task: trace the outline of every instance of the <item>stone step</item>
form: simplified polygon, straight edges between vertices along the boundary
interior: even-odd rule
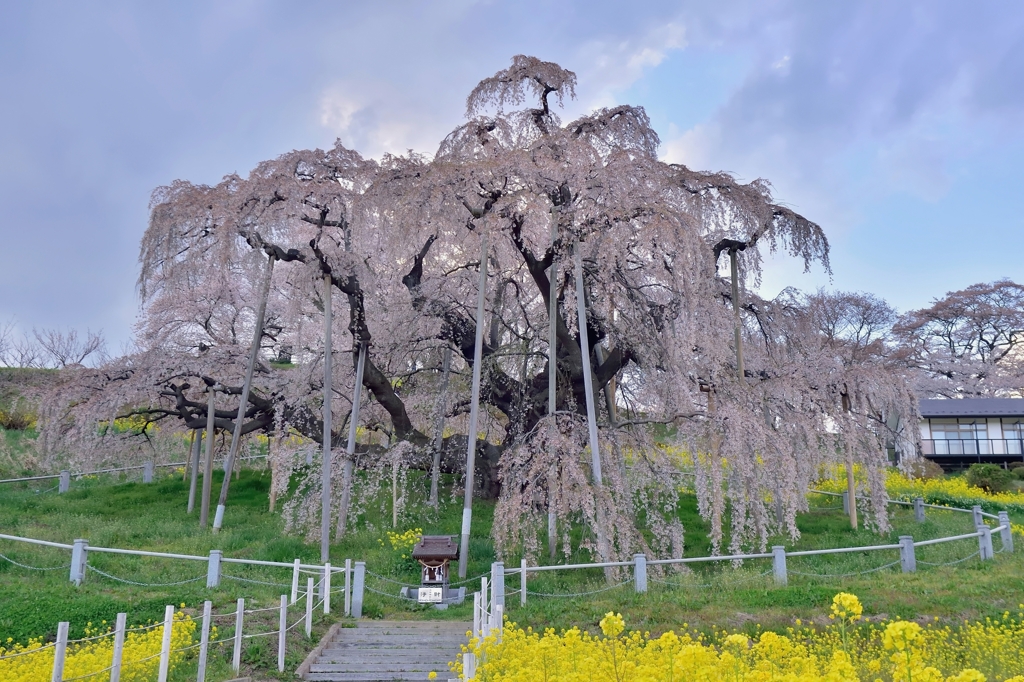
[[[307,673],[304,679],[319,682],[392,682],[396,680],[407,681],[418,681],[431,679],[428,672],[389,672],[378,674],[370,672],[342,673],[333,672],[329,673]],[[444,681],[450,677],[456,677],[447,671],[434,671],[438,673],[435,679]]]
[[[421,671],[426,672],[435,671],[439,673],[449,671],[447,661],[433,661],[400,663],[396,662],[364,662],[356,661],[348,664],[340,663],[315,663],[310,666],[310,673],[318,673],[337,672],[341,673],[354,672],[416,672]]]

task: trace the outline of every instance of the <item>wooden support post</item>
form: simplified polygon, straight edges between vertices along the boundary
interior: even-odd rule
[[[70,579],[76,586],[81,585],[85,578],[87,563],[88,541],[84,539],[75,539],[73,543],[70,570]]]
[[[109,682],[120,682],[120,678],[123,656],[123,650],[126,628],[126,613],[118,613],[116,616],[114,638]]]
[[[925,513],[924,502],[922,498],[919,497],[914,499],[914,505],[915,521],[919,523],[925,523]]]
[[[580,340],[580,348],[585,388],[589,441],[591,452],[593,485],[597,494],[597,524],[596,531],[598,552],[601,562],[611,561],[611,554],[604,526],[605,510],[601,494],[603,483],[592,372],[590,357],[590,348],[587,324],[585,292],[580,244],[577,243],[574,252],[578,325]],[[611,580],[612,574],[610,569],[605,569],[606,579]]]
[[[279,618],[278,647],[278,671],[283,673],[285,664],[286,639],[287,629],[287,614],[288,602],[287,595],[282,594],[280,597]]]
[[[1011,523],[1007,511],[1000,511],[998,514],[1000,524],[1003,528],[1001,532],[1001,536],[1002,550],[1005,552],[1013,553],[1014,549]]]
[[[204,602],[200,645],[197,674],[197,682],[205,682],[206,667],[209,649],[209,641],[212,619],[212,603],[209,599]]]
[[[365,575],[365,562],[357,561],[355,563],[353,575],[353,585],[351,605],[351,614],[353,618],[360,619],[362,615],[362,610],[364,593]]]
[[[58,493],[61,494],[68,492],[70,485],[70,471],[64,470],[61,471],[59,476]]]
[[[169,670],[171,644],[174,619],[174,605],[166,605],[162,633],[162,638],[158,672],[158,682],[167,682]]]
[[[208,525],[211,496],[213,465],[213,449],[215,434],[215,396],[219,385],[207,386],[208,398],[207,419],[204,437],[206,442],[202,492],[200,504],[200,525],[203,529]]]
[[[222,526],[231,475],[239,447],[241,434],[254,372],[259,353],[262,338],[266,307],[276,257],[270,255],[261,288],[254,327],[254,334],[234,428],[230,447],[224,465],[225,474],[223,479],[213,526],[215,534]]]
[[[192,443],[190,459],[190,475],[189,494],[187,506],[187,513],[190,514],[194,511],[197,488],[198,476],[198,469],[199,465],[203,431],[199,430],[192,430]]]
[[[305,598],[305,630],[307,638],[311,636],[312,626],[312,616],[315,597],[314,582],[314,577],[307,577],[307,588]]]
[[[293,565],[293,570],[291,590],[291,596],[290,603],[296,603],[298,599],[299,587],[300,569],[301,559],[295,558]]]
[[[520,602],[521,606],[526,606],[527,590],[527,570],[526,572],[527,563],[525,558],[521,559],[520,584]]]
[[[548,415],[553,419],[557,409],[557,330],[558,308],[557,294],[558,286],[558,262],[553,258],[549,271],[549,297],[548,314],[549,318],[548,339]],[[556,507],[558,480],[557,450],[553,444],[551,450],[552,465],[548,475],[548,517],[547,521],[549,558],[554,559],[557,545],[557,516]],[[557,239],[558,229],[557,219],[551,224],[551,245],[553,249]]]
[[[471,528],[473,494],[475,483],[475,456],[477,437],[481,374],[483,336],[489,249],[487,228],[482,226],[480,266],[480,273],[478,287],[474,355],[472,378],[469,429],[467,435],[467,455],[465,473],[464,500],[459,561],[459,578],[466,578],[469,556],[469,540]]]
[[[69,622],[59,622],[58,627],[55,645],[54,656],[54,660],[52,669],[51,682],[62,682],[65,663],[68,634]]]
[[[634,554],[634,564],[635,578],[634,580],[636,593],[646,593],[648,588],[647,581],[647,567],[646,556],[643,554]]]
[[[916,572],[916,557],[914,544],[912,536],[899,536],[901,563],[902,572]]]
[[[772,546],[773,564],[773,571],[775,582],[780,585],[788,585],[788,579],[785,546]]]
[[[438,487],[439,483],[441,450],[443,445],[443,435],[449,383],[452,352],[450,347],[445,347],[443,355],[441,385],[436,407],[433,457],[431,471],[431,480],[428,504],[436,510],[439,506]]]
[[[244,598],[238,598],[237,602],[235,618],[235,626],[232,661],[232,669],[236,672],[239,670],[243,639]]]
[[[333,344],[332,338],[333,318],[332,293],[333,288],[331,274],[324,274],[324,347],[323,427],[322,448],[321,497],[321,534],[320,547],[321,561],[327,561],[329,557],[330,529],[331,525],[331,496],[332,450]]]
[[[222,551],[214,549],[210,551],[208,563],[207,588],[214,588],[219,586],[221,575]]]
[[[153,482],[154,472],[154,463],[151,461],[145,461],[143,467],[143,483],[148,484]]]
[[[331,582],[332,570],[330,562],[324,564],[324,572],[322,584],[322,588],[323,610],[324,614],[329,614],[331,605]]]
[[[363,376],[368,348],[365,343],[359,342],[358,354],[348,438],[346,450],[346,457],[343,464],[342,494],[336,536],[340,538],[345,535],[347,528],[347,518],[352,485],[357,429],[359,418]]]
[[[352,563],[351,559],[345,559],[344,572],[344,580],[343,584],[344,594],[344,608],[343,615],[347,616],[351,615],[351,589]]]

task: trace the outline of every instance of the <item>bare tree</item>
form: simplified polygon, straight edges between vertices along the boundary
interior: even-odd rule
[[[45,328],[41,330],[33,328],[33,334],[46,360],[46,364],[58,368],[63,368],[74,365],[82,365],[91,356],[100,362],[106,359],[105,352],[105,342],[101,332],[86,331],[85,338],[80,338],[76,329],[70,329],[66,331],[55,328]]]

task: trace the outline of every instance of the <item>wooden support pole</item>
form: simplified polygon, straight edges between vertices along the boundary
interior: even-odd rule
[[[581,250],[578,242],[574,251],[574,259],[577,295],[577,307],[581,357],[585,391],[589,438],[591,451],[593,484],[597,493],[597,525],[596,530],[599,560],[605,562],[612,560],[604,525],[605,512],[604,501],[600,495],[603,485],[594,393],[590,357],[590,350],[587,326],[585,294]],[[610,581],[612,575],[609,568],[605,570],[606,576]]]
[[[475,482],[475,457],[479,410],[485,301],[486,293],[489,247],[487,228],[482,228],[481,240],[480,274],[478,288],[474,355],[469,428],[467,436],[467,454],[465,474],[464,501],[459,562],[459,578],[466,578],[469,556],[469,539],[471,527],[473,493]]]
[[[322,448],[321,497],[321,532],[320,547],[321,561],[328,561],[329,555],[331,516],[332,432],[332,399],[333,393],[332,384],[333,376],[332,357],[333,353],[332,336],[333,317],[332,310],[332,281],[330,273],[324,276],[324,347],[323,428]]]
[[[431,472],[431,480],[428,504],[436,510],[439,506],[438,490],[440,471],[440,463],[445,417],[447,406],[447,396],[449,384],[452,352],[450,347],[445,347],[443,355],[441,385],[436,410],[434,441],[434,448]]]
[[[204,437],[206,442],[204,468],[200,509],[200,527],[204,528],[208,525],[211,496],[213,465],[213,453],[215,422],[215,396],[219,386],[207,386],[208,398],[207,421]]]
[[[253,342],[251,347],[237,415],[232,435],[231,444],[224,465],[225,474],[222,484],[212,531],[217,532],[222,527],[227,497],[230,485],[230,480],[238,450],[254,372],[261,344],[267,302],[276,258],[270,255],[261,287],[254,328]]]
[[[158,682],[167,682],[169,670],[171,647],[174,618],[174,605],[166,605],[162,633],[161,649],[160,654],[158,672]]]
[[[120,682],[126,626],[126,613],[118,613],[116,616],[114,638],[109,682]]]
[[[359,342],[357,365],[353,395],[346,454],[343,466],[342,494],[336,533],[336,537],[342,537],[346,534],[348,511],[350,502],[354,465],[354,453],[355,449],[364,371],[368,348],[365,343]]]
[[[212,619],[212,602],[207,599],[204,603],[200,645],[197,674],[197,682],[205,682],[205,677],[209,646],[209,641]]]
[[[243,639],[243,628],[244,608],[245,598],[238,598],[237,602],[235,618],[235,627],[232,660],[232,669],[236,672],[239,670]]]
[[[557,409],[557,330],[558,308],[557,294],[558,288],[558,262],[553,258],[549,271],[549,291],[548,314],[549,318],[548,339],[548,416],[553,419]],[[557,500],[558,479],[557,448],[552,444],[550,453],[552,464],[548,474],[548,509],[547,528],[549,557],[554,559],[557,545],[557,514],[556,510]],[[551,246],[554,248],[558,233],[557,219],[551,223]]]
[[[287,631],[287,612],[288,602],[287,595],[282,594],[280,597],[279,618],[278,647],[278,671],[283,673],[285,664],[286,635]]]
[[[199,465],[203,431],[197,429],[192,431],[192,444],[190,462],[190,479],[189,494],[187,506],[187,513],[191,514],[194,510],[197,487]]]

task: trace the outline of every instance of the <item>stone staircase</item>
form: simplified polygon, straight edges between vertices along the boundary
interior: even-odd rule
[[[456,677],[449,671],[448,662],[454,660],[467,640],[466,633],[472,628],[469,623],[442,621],[381,621],[359,620],[354,628],[335,626],[297,671],[301,679],[325,682],[390,682],[396,680],[427,680],[430,672],[435,672],[437,681]]]

